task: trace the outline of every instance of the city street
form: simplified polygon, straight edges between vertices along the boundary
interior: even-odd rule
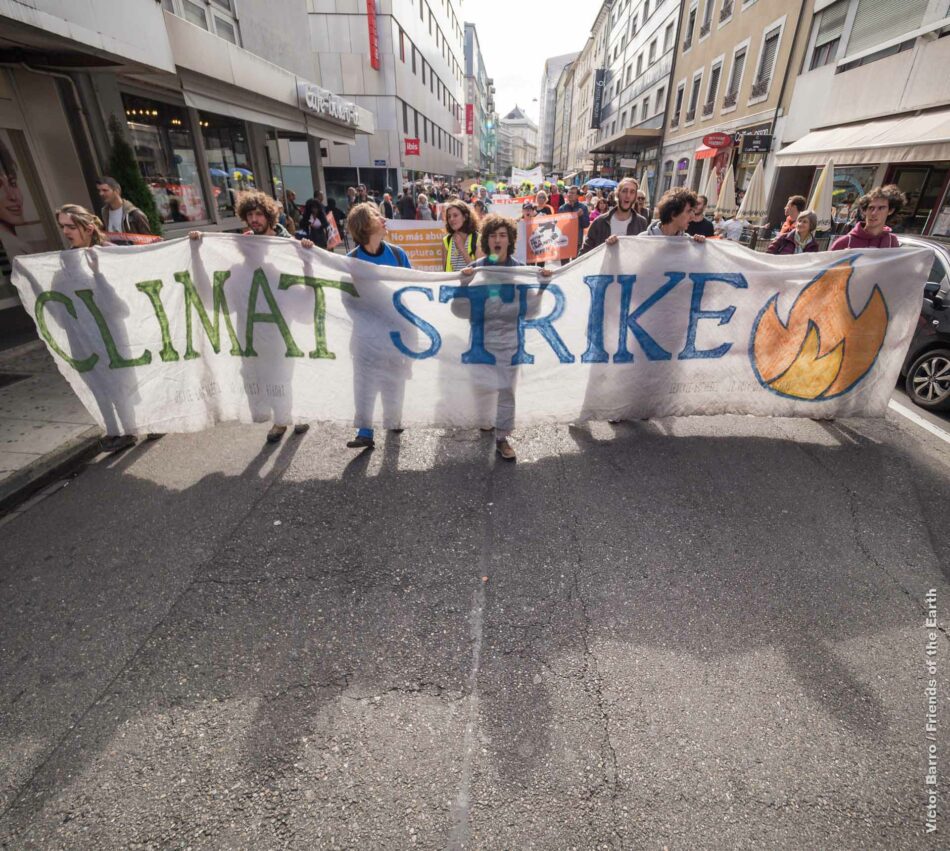
[[[319,425],[274,447],[264,444],[265,427],[223,426],[193,435],[173,435],[94,462],[0,521],[0,683],[0,848],[207,848],[539,848],[938,848],[941,834],[926,836],[927,592],[936,588],[939,707],[946,709],[950,426],[894,396],[932,430],[891,409],[885,420],[818,421],[725,417],[538,428],[515,433],[518,464],[497,462],[489,434],[418,429],[384,437],[373,454],[344,449],[351,429]]]

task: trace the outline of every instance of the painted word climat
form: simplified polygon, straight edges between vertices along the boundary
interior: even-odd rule
[[[621,238],[617,246],[603,246],[542,280],[535,267],[479,269],[467,282],[460,275],[376,266],[279,238],[207,235],[200,241],[180,240],[139,247],[86,249],[16,258],[14,283],[60,369],[90,412],[109,434],[194,431],[224,422],[319,420],[351,423],[357,406],[380,400],[376,410],[407,425],[474,427],[491,423],[498,389],[515,390],[518,424],[719,413],[810,417],[883,416],[919,314],[930,251],[910,248],[771,256],[712,241],[701,244],[685,238]]]

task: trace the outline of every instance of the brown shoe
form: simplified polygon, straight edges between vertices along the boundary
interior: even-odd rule
[[[496,451],[501,458],[506,461],[516,461],[516,452],[510,444],[507,439],[504,439],[496,441]]]
[[[287,426],[274,425],[268,432],[266,437],[267,443],[278,443],[287,430]]]

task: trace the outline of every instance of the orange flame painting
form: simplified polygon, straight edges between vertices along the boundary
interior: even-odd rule
[[[778,294],[772,297],[759,315],[753,331],[753,365],[760,381],[779,395],[796,399],[820,401],[838,396],[852,389],[870,370],[883,344],[888,325],[888,310],[881,291],[876,285],[863,310],[857,314],[852,311],[848,297],[848,285],[853,272],[853,257],[825,270],[802,290],[789,312],[788,321],[783,323],[777,309]]]

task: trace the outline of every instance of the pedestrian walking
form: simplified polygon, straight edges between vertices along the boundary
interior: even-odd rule
[[[413,198],[412,187],[408,184],[403,187],[403,193],[396,203],[400,220],[416,220],[416,206]]]
[[[383,194],[383,199],[379,205],[379,209],[384,218],[392,221],[395,217],[395,208],[392,201],[391,193],[387,192]]]
[[[326,251],[328,243],[328,233],[329,225],[323,203],[323,193],[315,188],[313,197],[306,202],[301,218],[301,229],[307,232],[307,239]]]
[[[248,229],[243,232],[247,236],[266,236],[292,239],[290,232],[278,222],[279,206],[275,199],[259,191],[252,191],[241,194],[236,207],[236,215],[243,220]],[[288,424],[275,422],[267,434],[266,439],[268,443],[277,443],[287,431]],[[294,434],[301,435],[311,427],[306,423],[296,423],[293,428]],[[198,241],[202,239],[202,232],[195,230],[188,233],[190,239]],[[305,249],[312,249],[315,243],[309,239],[304,239],[299,242]]]
[[[549,202],[547,193],[543,190],[539,190],[536,194],[535,199],[535,206],[537,211],[537,215],[554,215],[554,209]]]
[[[421,220],[430,221],[435,220],[435,208],[434,204],[430,204],[428,197],[425,193],[421,193],[417,196],[416,205],[416,219]]]
[[[795,230],[800,213],[806,209],[807,203],[806,199],[800,195],[794,195],[789,197],[786,205],[784,211],[786,218],[780,230],[779,234],[784,234],[789,233]]]
[[[131,202],[122,197],[120,184],[113,178],[109,176],[98,177],[96,183],[98,194],[103,203],[99,217],[107,233],[120,233],[151,234],[151,229],[147,216]]]

